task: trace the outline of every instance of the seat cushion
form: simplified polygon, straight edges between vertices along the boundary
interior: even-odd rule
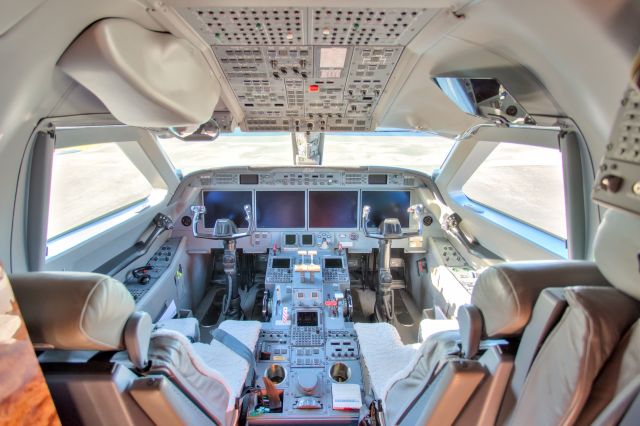
[[[369,383],[376,397],[383,399],[390,382],[397,372],[403,370],[416,356],[418,349],[414,346],[404,345],[397,331],[390,323],[357,323],[353,325],[357,334],[360,347],[360,353],[368,372]]]
[[[249,364],[239,355],[218,341],[214,340],[209,344],[197,343],[193,344],[194,350],[198,354],[205,364],[221,373],[224,377],[236,397],[240,396],[250,368]],[[261,327],[260,321],[238,321],[228,320],[221,323],[219,328],[225,331],[237,339],[254,353]]]

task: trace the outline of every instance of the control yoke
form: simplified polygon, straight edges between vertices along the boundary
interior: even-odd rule
[[[371,207],[367,205],[363,206],[362,215],[362,230],[366,237],[381,240],[388,240],[409,238],[422,235],[423,226],[422,221],[422,216],[424,212],[424,206],[421,204],[416,204],[409,207],[407,211],[412,213],[418,224],[418,228],[417,231],[407,232],[403,232],[399,220],[396,218],[387,218],[381,223],[379,228],[378,233],[370,233],[368,226]]]
[[[238,233],[236,225],[231,219],[220,219],[216,220],[212,234],[199,233],[197,229],[197,224],[206,212],[206,206],[192,206],[191,210],[193,214],[192,227],[193,237],[212,240],[221,240],[228,241],[251,236],[255,231],[255,225],[251,206],[247,204],[248,205],[244,205],[245,219],[248,224],[248,231],[243,233]]]
[[[371,208],[367,205],[364,206],[362,212],[362,231],[367,237],[379,240],[378,273],[378,277],[376,285],[376,299],[374,312],[377,322],[389,322],[393,320],[395,316],[394,310],[393,293],[393,277],[391,271],[391,241],[395,240],[408,238],[416,236],[421,236],[423,231],[422,220],[422,216],[424,212],[424,207],[421,203],[410,206],[407,211],[413,215],[418,224],[418,230],[409,232],[403,232],[400,222],[397,218],[386,218],[380,225],[377,233],[370,233],[368,227]]]

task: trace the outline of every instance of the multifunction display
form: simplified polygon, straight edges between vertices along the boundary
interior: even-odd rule
[[[358,206],[358,191],[309,191],[309,228],[357,228]]]
[[[256,215],[257,227],[262,229],[293,228],[305,228],[305,191],[256,191]]]
[[[369,219],[369,227],[378,227],[383,220],[387,218],[397,218],[400,222],[401,226],[405,228],[409,226],[409,214],[408,209],[410,206],[410,191],[362,191],[362,206],[368,205],[371,209]]]
[[[247,227],[244,208],[245,205],[252,205],[252,191],[203,191],[203,204],[206,208],[206,212],[204,216],[204,220],[205,228],[213,228],[217,219],[230,219],[239,227]]]
[[[267,230],[271,229],[314,230],[353,230],[358,228],[363,207],[370,206],[369,227],[378,227],[385,218],[397,218],[403,228],[409,228],[410,216],[408,210],[411,200],[411,190],[345,190],[341,191],[327,190],[306,190],[272,191],[268,190],[224,191],[203,190],[202,197],[206,210],[204,221],[205,228],[213,228],[217,219],[230,219],[240,228],[247,228],[244,205],[251,205],[257,229]],[[313,246],[323,241],[319,234],[284,234],[284,246]]]

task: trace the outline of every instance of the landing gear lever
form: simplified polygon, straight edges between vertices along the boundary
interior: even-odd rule
[[[236,240],[242,238],[250,236],[254,233],[255,229],[251,206],[245,204],[244,209],[246,215],[245,219],[248,224],[248,228],[247,232],[239,233],[235,224],[231,219],[220,219],[216,220],[213,231],[211,235],[197,232],[197,224],[202,216],[207,212],[205,206],[192,206],[191,209],[193,214],[192,229],[193,236],[197,238],[213,240],[220,240],[224,242],[223,267],[228,283],[228,289],[222,313],[225,318],[238,320],[242,318],[241,302],[238,289],[237,274],[237,261]]]
[[[407,212],[412,213],[418,225],[417,231],[407,232],[403,232],[400,222],[397,218],[386,218],[380,225],[377,233],[370,233],[368,227],[371,208],[367,205],[363,206],[362,215],[362,231],[367,237],[379,240],[378,276],[376,284],[376,298],[374,314],[378,322],[390,322],[394,317],[393,293],[391,288],[393,280],[390,267],[391,257],[391,244],[392,240],[409,238],[422,235],[422,216],[424,212],[424,207],[421,203],[410,206]]]

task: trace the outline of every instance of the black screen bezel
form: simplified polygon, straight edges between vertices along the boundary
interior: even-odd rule
[[[249,190],[203,190],[201,195],[202,199],[202,205],[207,207],[206,199],[207,193],[241,194],[241,193],[247,198],[245,203],[236,209],[233,220],[238,228],[247,228],[248,225],[245,219],[246,213],[244,210],[244,205],[247,204],[253,206],[253,191]],[[222,216],[212,218],[212,213],[210,208],[207,208],[207,211],[204,215],[204,219],[202,223],[203,229],[211,229],[214,227],[216,219],[226,218]]]
[[[325,258],[324,259],[324,268],[337,269],[343,269],[344,267],[343,263],[342,258],[337,258],[327,257]],[[340,266],[331,265],[329,265],[333,262],[338,262]]]
[[[307,217],[306,206],[306,190],[300,190],[270,191],[266,190],[255,190],[255,207],[256,225],[257,229],[265,230],[290,229],[298,229],[302,230],[306,228],[306,221]],[[274,197],[281,196],[284,194],[294,194],[294,192],[299,199],[296,208],[303,210],[298,212],[298,218],[301,219],[301,223],[297,224],[278,224],[278,226],[268,226],[264,221],[264,213],[260,204],[261,202],[260,198],[264,195]]]
[[[272,263],[271,267],[274,269],[290,269],[291,267],[291,258],[287,257],[275,257],[272,259]],[[275,265],[280,265],[281,261],[282,262],[281,266],[277,266]],[[285,264],[286,261],[286,266],[282,266],[283,265]]]
[[[316,311],[296,311],[296,326],[304,326],[317,327],[319,324],[319,313]],[[307,314],[309,318],[304,318]]]
[[[360,191],[356,190],[316,190],[310,189],[308,192],[308,223],[309,229],[324,230],[322,229],[341,230],[350,230],[357,229],[358,225],[360,200]],[[352,211],[353,215],[353,221],[346,226],[340,226],[343,224],[329,224],[329,226],[314,226],[312,215],[312,211],[315,212],[316,210],[312,204],[312,194],[336,194],[334,193],[348,194],[353,197],[352,202],[355,201],[355,209]]]
[[[371,203],[365,201],[365,197],[367,193],[378,194],[385,194],[402,193],[406,194],[407,200],[406,208],[408,209],[411,205],[411,190],[362,190],[361,193],[361,202],[363,207],[364,206]],[[408,211],[404,208],[400,211],[402,211],[402,215],[398,215],[399,220],[402,228],[410,228],[410,215]],[[377,214],[373,205],[370,215],[369,228],[376,228],[379,226],[383,219],[380,220],[376,223],[375,219]],[[389,215],[387,218],[394,217]]]

